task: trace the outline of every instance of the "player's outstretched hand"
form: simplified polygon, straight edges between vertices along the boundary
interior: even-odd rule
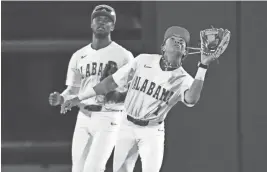
[[[71,110],[72,107],[77,106],[80,102],[80,101],[78,97],[74,97],[76,98],[73,98],[64,102],[61,106],[61,111],[60,112],[61,114],[65,114],[66,112]]]
[[[56,92],[54,92],[50,94],[49,97],[49,102],[51,106],[56,106],[62,104],[63,100],[64,102],[62,95],[61,97],[60,93]]]
[[[207,29],[200,31],[201,47],[201,62],[206,65],[209,65],[212,61],[217,60],[221,56],[228,46],[230,40],[230,36],[231,34],[229,30],[220,28],[220,29],[211,27],[213,28],[209,29]]]

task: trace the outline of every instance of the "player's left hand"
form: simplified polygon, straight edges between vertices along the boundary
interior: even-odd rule
[[[201,49],[201,63],[205,65],[208,65],[213,61],[219,58],[221,54],[225,51],[229,43],[230,39],[230,30],[229,32],[226,28],[225,30],[221,28],[220,29],[214,28],[212,27],[211,29],[207,29],[200,31]]]
[[[78,97],[74,97],[76,98],[73,98],[64,102],[61,106],[61,111],[60,112],[61,114],[65,114],[66,112],[71,110],[72,107],[76,106],[81,102]]]

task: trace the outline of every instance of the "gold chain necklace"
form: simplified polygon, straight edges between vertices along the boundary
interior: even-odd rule
[[[176,69],[180,67],[180,65],[179,64],[175,65],[173,65],[167,61],[163,56],[162,58],[164,66],[164,70],[167,71],[167,69],[171,68],[175,68]]]

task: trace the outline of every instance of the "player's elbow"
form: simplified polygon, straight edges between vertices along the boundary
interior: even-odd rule
[[[185,96],[185,101],[187,104],[194,105],[197,103],[198,103],[200,97],[198,96],[187,96],[186,98]]]
[[[200,93],[189,90],[187,90],[186,92],[185,90],[184,97],[184,101],[188,103],[189,104],[195,104],[199,101],[200,97]]]

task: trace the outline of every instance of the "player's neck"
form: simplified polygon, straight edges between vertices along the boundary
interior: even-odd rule
[[[177,57],[177,54],[169,54],[171,53],[167,54],[168,53],[164,54],[163,58],[165,63],[166,63],[166,65],[174,67],[178,67],[177,68],[181,66],[181,57]]]
[[[175,70],[181,66],[181,63],[178,63],[172,64],[167,61],[165,56],[162,56],[161,60],[160,61],[160,66],[163,71],[171,71]]]
[[[95,37],[95,35],[93,35],[93,37],[91,47],[96,50],[107,47],[107,46],[111,44],[112,41],[110,35],[104,38],[102,38],[100,39]]]

